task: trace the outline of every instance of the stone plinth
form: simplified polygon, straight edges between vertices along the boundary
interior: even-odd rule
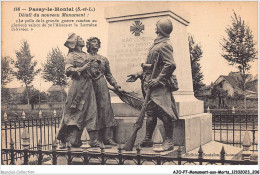
[[[180,116],[184,116],[189,115],[203,113],[203,103],[195,98],[193,91],[190,58],[189,52],[187,27],[189,24],[189,13],[178,6],[178,2],[135,2],[128,5],[118,6],[105,9],[105,18],[109,24],[108,41],[108,52],[107,56],[110,62],[111,69],[115,78],[122,87],[127,91],[134,91],[141,94],[141,87],[139,79],[134,83],[126,83],[127,75],[141,71],[141,63],[145,62],[149,49],[152,45],[155,38],[156,38],[155,29],[156,22],[160,19],[167,18],[171,20],[173,24],[173,31],[171,35],[171,40],[174,51],[174,57],[177,67],[174,73],[177,77],[179,86],[179,90],[173,93],[178,107]],[[122,116],[118,114],[114,113],[118,116]]]
[[[185,145],[185,151],[187,152],[194,149],[211,141],[212,141],[212,114],[207,113],[203,113],[201,114],[191,115],[182,117],[178,120],[174,122],[173,138],[173,142],[177,145]]]
[[[173,137],[173,141],[176,146],[185,146],[184,151],[187,152],[207,143],[212,141],[212,115],[208,113],[203,113],[201,114],[191,115],[182,117],[178,120],[174,122]],[[132,132],[133,126],[137,118],[135,117],[116,117],[118,124],[115,134],[115,138],[116,142],[121,143],[125,143],[128,137]],[[142,127],[138,132],[135,144],[136,145],[142,141],[145,135],[146,119],[145,119]],[[162,122],[158,119],[157,125],[155,130],[158,128],[161,132],[163,138],[165,138],[165,135]]]
[[[229,145],[213,141],[210,142],[202,146],[203,154],[204,152],[203,157],[205,159],[220,159],[221,154],[220,153],[223,146],[226,154],[225,155],[225,159],[228,160],[241,160],[242,156],[242,148],[231,146],[233,145]],[[196,148],[192,150],[183,155],[184,158],[198,158],[198,154],[199,148]]]
[[[130,134],[132,133],[134,124],[136,122],[137,118],[138,117],[116,117],[117,123],[118,121],[118,126],[116,127],[115,136],[115,141],[118,143],[124,144],[127,140]],[[138,132],[137,137],[135,142],[135,146],[136,145],[142,141],[145,136],[146,124],[146,119],[145,117],[144,122],[142,127]],[[163,137],[164,137],[165,133],[164,135],[163,125],[161,121],[159,119],[156,128],[156,129],[159,128]]]

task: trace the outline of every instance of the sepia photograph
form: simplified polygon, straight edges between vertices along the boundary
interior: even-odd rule
[[[126,174],[259,174],[258,159],[258,36],[258,1],[41,1],[1,1],[1,174]]]

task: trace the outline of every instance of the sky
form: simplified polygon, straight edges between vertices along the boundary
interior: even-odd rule
[[[15,51],[20,49],[21,41],[26,39],[30,45],[31,53],[38,62],[37,68],[42,68],[42,66],[46,61],[47,54],[55,47],[59,47],[64,54],[67,54],[67,49],[64,45],[69,33],[74,32],[80,35],[85,39],[94,35],[100,38],[102,42],[102,46],[98,53],[105,56],[107,55],[108,24],[105,19],[104,14],[104,9],[109,6],[116,6],[123,3],[130,3],[128,2],[2,2],[2,17],[1,24],[2,34],[1,56],[9,56],[16,60]],[[190,34],[194,36],[195,42],[201,45],[203,52],[203,56],[200,62],[202,68],[201,70],[204,75],[203,83],[208,84],[215,81],[220,75],[226,75],[231,71],[237,71],[236,66],[230,66],[227,62],[221,55],[222,51],[220,43],[223,36],[226,37],[225,28],[231,24],[231,17],[235,11],[244,20],[253,32],[254,40],[257,44],[258,40],[258,11],[257,1],[253,2],[241,2],[237,1],[219,2],[186,2],[179,2],[178,4],[190,14],[190,23],[187,29]],[[18,18],[18,13],[13,10],[16,7],[26,8],[33,7],[58,7],[67,7],[74,6],[95,8],[95,12],[88,12],[88,18],[97,20],[98,28],[90,27],[64,28],[34,28],[34,30],[27,32],[11,31],[11,26]],[[46,82],[39,74],[32,83],[37,90],[46,91],[53,83]],[[249,73],[256,75],[258,71],[258,63],[257,60],[252,64],[252,67]],[[7,85],[7,87],[20,87],[22,84],[14,78],[12,82]]]

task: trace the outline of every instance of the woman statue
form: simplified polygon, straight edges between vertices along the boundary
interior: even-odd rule
[[[117,89],[121,88],[117,83],[112,74],[110,70],[109,63],[108,59],[106,57],[102,56],[97,53],[99,48],[101,47],[101,43],[99,39],[96,37],[92,37],[87,40],[86,47],[87,47],[87,51],[89,54],[89,59],[99,63],[99,69],[96,68],[92,77],[92,81],[94,89],[96,96],[97,107],[98,113],[98,120],[99,136],[103,143],[107,145],[118,145],[114,142],[113,137],[113,131],[112,127],[116,126],[117,125],[111,105],[111,101],[110,96],[106,80],[107,80],[111,86],[112,86]]]
[[[66,147],[66,142],[70,142],[73,147],[79,147],[81,144],[80,138],[84,127],[87,129],[90,137],[90,145],[93,147],[99,146],[99,145],[96,139],[97,127],[97,116],[98,116],[96,100],[92,82],[89,70],[91,64],[87,58],[87,54],[81,50],[85,45],[85,44],[81,37],[73,33],[68,38],[64,45],[69,49],[69,52],[66,61],[65,70],[66,68],[66,75],[71,78],[68,95],[66,102],[65,109],[57,138],[57,139],[61,141],[60,147],[61,149]]]

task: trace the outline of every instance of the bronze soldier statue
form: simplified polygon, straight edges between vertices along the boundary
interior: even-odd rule
[[[146,134],[144,139],[141,144],[142,147],[153,147],[152,136],[157,123],[157,117],[163,121],[165,132],[166,138],[162,146],[165,151],[169,150],[173,150],[174,145],[173,142],[173,122],[179,118],[174,98],[172,94],[171,84],[171,80],[172,74],[176,68],[175,62],[173,58],[173,49],[169,38],[173,28],[172,22],[168,19],[162,19],[157,22],[155,31],[157,35],[157,37],[149,51],[145,64],[142,64],[143,71],[139,73],[130,75],[127,77],[131,77],[126,82],[133,82],[140,78],[142,83],[142,90],[144,97],[149,87],[151,90],[151,95],[146,110],[147,117],[146,124]],[[158,58],[157,69],[155,73],[155,78],[151,79],[151,76],[154,64]]]

